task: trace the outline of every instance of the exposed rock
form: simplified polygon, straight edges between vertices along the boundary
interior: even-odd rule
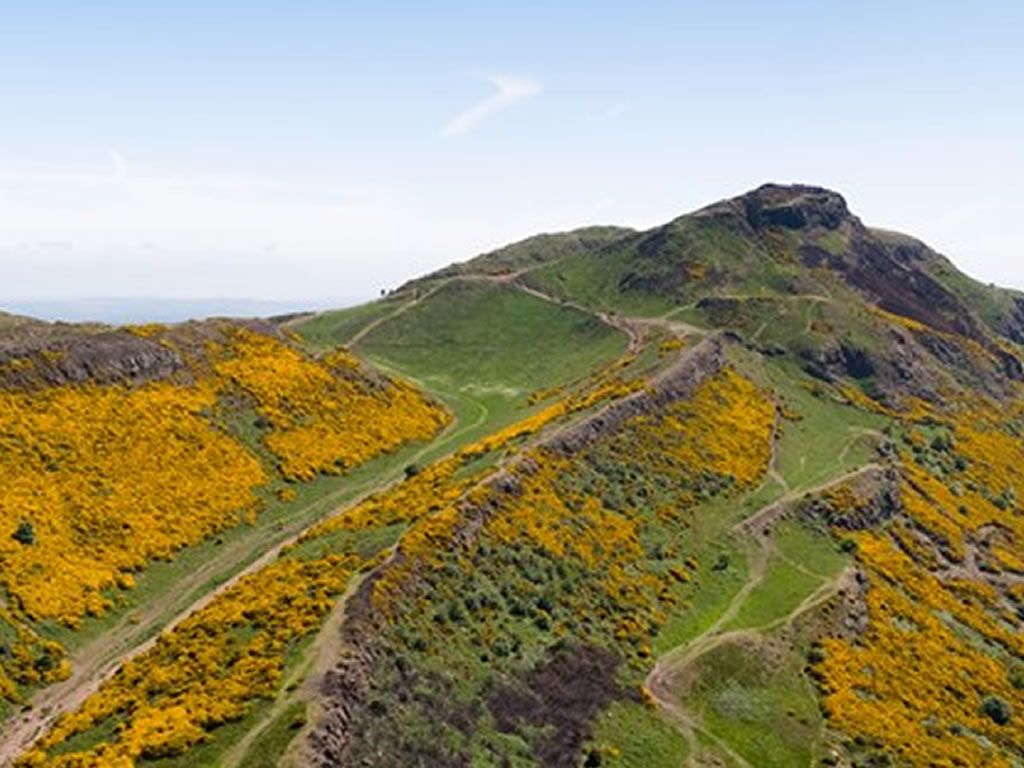
[[[700,217],[725,218],[741,217],[744,223],[753,231],[774,227],[793,230],[797,229],[818,228],[825,230],[836,230],[844,224],[854,228],[863,228],[859,220],[851,214],[842,195],[824,188],[807,185],[792,185],[766,184],[739,197],[719,202],[698,211],[693,215]]]
[[[571,455],[616,429],[629,419],[655,410],[667,404],[690,396],[705,379],[719,371],[725,362],[723,342],[719,336],[710,336],[688,351],[677,364],[665,371],[653,381],[649,388],[616,401],[601,411],[577,425],[567,429],[543,444],[547,448],[567,455]]]
[[[0,387],[18,389],[88,383],[102,385],[118,383],[136,385],[155,380],[173,379],[181,381],[191,381],[196,366],[206,363],[209,342],[223,342],[230,331],[241,328],[282,339],[284,333],[270,322],[259,320],[231,320],[213,319],[165,326],[144,335],[125,329],[87,324],[47,323],[33,321],[15,325],[0,331]]]
[[[810,227],[822,227],[829,230],[836,230],[841,224],[854,220],[843,197],[837,193],[823,188],[802,185],[788,186],[767,184],[740,198],[748,222],[756,229],[766,226],[778,226],[789,229],[800,229]]]
[[[896,515],[901,509],[899,486],[899,473],[893,466],[888,465],[872,468],[853,477],[849,482],[812,497],[801,504],[798,511],[801,516],[817,523],[824,523],[830,527],[851,530],[863,530],[878,527]]]
[[[68,332],[21,338],[8,336],[0,340],[0,387],[25,388],[34,386],[90,383],[107,384],[117,382],[134,384],[155,379],[168,378],[185,369],[185,364],[178,352],[149,339],[122,331],[107,330],[94,333]]]

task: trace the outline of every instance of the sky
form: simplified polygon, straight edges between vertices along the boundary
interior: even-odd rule
[[[424,272],[536,233],[605,222],[645,228],[768,181],[813,183],[839,190],[865,222],[920,236],[978,279],[1024,288],[1024,2],[1004,2],[650,2],[283,2],[72,2],[0,0],[0,302],[98,297],[239,298],[297,302],[364,299]]]

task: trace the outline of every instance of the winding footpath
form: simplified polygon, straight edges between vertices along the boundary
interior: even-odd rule
[[[791,625],[797,618],[822,606],[852,584],[856,570],[850,565],[833,577],[810,574],[822,579],[822,583],[786,615],[765,625],[729,630],[725,629],[738,615],[751,594],[765,581],[772,552],[771,540],[761,534],[785,513],[789,504],[806,496],[820,493],[879,467],[878,463],[870,463],[849,471],[811,488],[791,490],[774,468],[774,453],[767,475],[780,484],[786,491],[782,497],[766,505],[733,527],[731,534],[748,534],[752,549],[748,557],[749,573],[747,580],[734,595],[725,609],[709,627],[688,642],[672,649],[658,658],[645,680],[644,687],[668,722],[678,729],[687,741],[689,754],[683,768],[698,768],[697,758],[701,751],[699,736],[709,741],[738,768],[755,768],[721,738],[703,726],[699,716],[684,707],[682,692],[700,659],[723,645],[762,638],[766,633]],[[798,564],[793,563],[801,570],[811,573]]]

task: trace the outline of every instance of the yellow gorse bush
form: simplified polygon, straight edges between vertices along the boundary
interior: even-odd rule
[[[1024,635],[1019,631],[1024,592],[1015,593],[1015,575],[1024,536],[1024,520],[1012,499],[1024,488],[1024,448],[1015,430],[1022,409],[975,405],[951,416],[944,424],[952,435],[957,462],[943,473],[927,469],[908,455],[902,456],[902,505],[905,515],[883,530],[857,534],[858,560],[869,580],[866,599],[870,622],[865,636],[851,640],[834,638],[823,641],[824,659],[817,667],[824,694],[824,706],[833,725],[892,755],[902,766],[1013,766],[1009,755],[1024,753],[1024,731],[1015,720],[1024,712],[1024,689],[1012,679],[1012,670],[1024,660]],[[995,697],[1016,713],[1011,724],[998,724],[982,710],[984,702]],[[907,440],[918,453],[927,449],[923,435],[912,431]]]
[[[372,379],[363,374],[358,360],[342,351],[333,351],[317,362],[269,337],[246,331],[237,331],[230,345],[231,356],[215,365],[216,373],[254,398],[258,411],[272,426],[265,440],[268,448],[278,457],[284,477],[306,481],[319,473],[338,473],[409,441],[429,439],[447,422],[447,414],[406,384],[384,379]]]
[[[122,387],[58,387],[31,393],[0,392],[0,540],[0,580],[17,607],[30,619],[55,619],[74,626],[83,615],[101,613],[108,604],[103,591],[127,582],[126,574],[142,568],[151,558],[170,556],[175,550],[238,522],[238,515],[254,506],[252,488],[268,479],[255,456],[202,415],[215,404],[215,393],[208,387],[186,388],[160,382],[133,389]],[[19,526],[31,525],[33,541],[25,544],[14,538]]]
[[[109,608],[113,591],[134,586],[134,574],[155,558],[170,558],[176,551],[248,519],[260,506],[254,490],[271,478],[258,457],[218,422],[224,397],[249,399],[270,424],[263,437],[287,479],[309,479],[319,472],[340,472],[413,440],[430,438],[448,419],[447,413],[407,385],[364,370],[355,358],[341,351],[313,360],[279,339],[247,330],[234,330],[206,347],[207,360],[195,360],[192,380],[158,381],[137,386],[111,385],[52,386],[30,391],[0,391],[0,564],[0,583],[10,601],[0,618],[18,637],[1,663],[0,697],[16,698],[15,685],[43,684],[68,674],[63,654],[35,637],[26,621],[55,620],[75,628],[86,615],[99,615]],[[161,340],[166,329],[156,326],[136,331]]]

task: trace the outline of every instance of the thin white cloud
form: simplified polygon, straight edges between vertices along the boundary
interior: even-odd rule
[[[124,178],[127,174],[127,164],[123,155],[119,152],[113,149],[108,149],[107,154],[111,162],[114,174],[117,178]]]
[[[542,89],[542,83],[523,78],[504,76],[491,76],[485,79],[495,87],[495,92],[457,115],[441,129],[441,137],[452,137],[465,134],[476,128],[482,121],[495,114],[539,93]]]
[[[615,120],[632,111],[633,107],[632,104],[625,102],[616,102],[599,111],[592,116],[593,122],[605,122]]]

